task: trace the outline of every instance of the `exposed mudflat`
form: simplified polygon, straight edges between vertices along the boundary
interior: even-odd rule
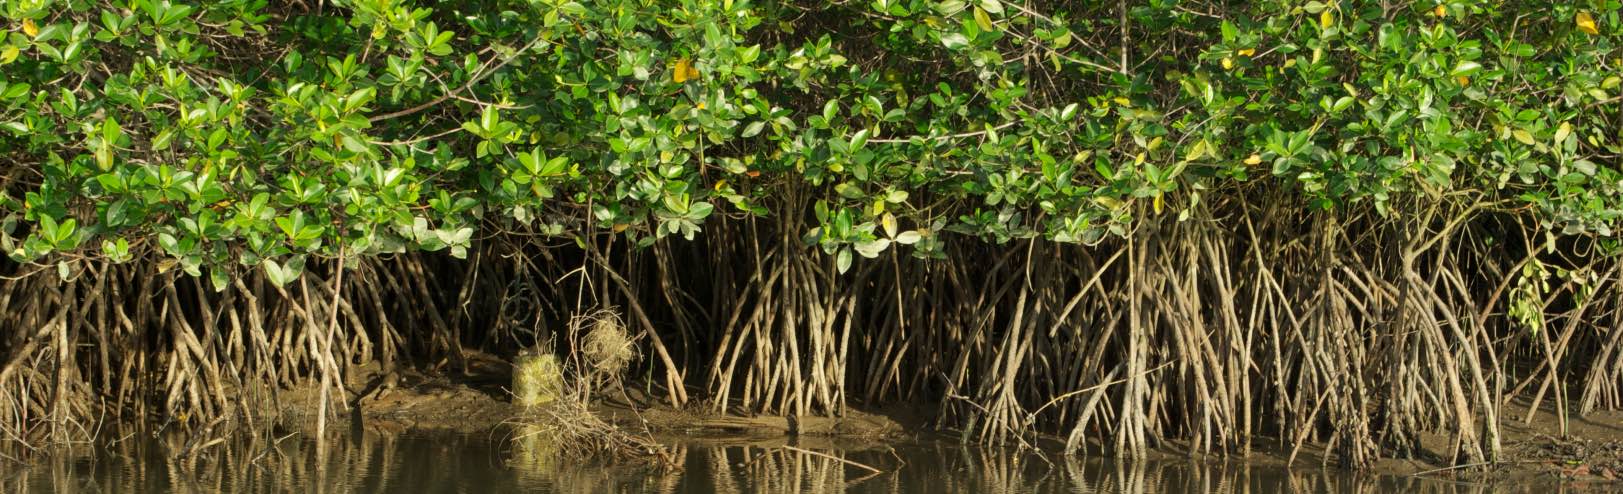
[[[1514,413],[1505,421],[1505,463],[1495,468],[1500,470],[1561,477],[1568,479],[1592,481],[1623,481],[1623,411],[1599,411],[1583,417],[1573,416],[1569,418],[1567,434],[1563,436],[1559,422],[1553,410],[1543,410],[1536,414],[1530,424],[1525,419],[1526,404],[1505,408]]]
[[[349,419],[357,409],[365,427],[387,430],[438,430],[469,432],[500,429],[522,412],[511,402],[508,385],[511,368],[506,363],[489,356],[473,356],[465,373],[450,368],[428,373],[415,370],[401,370],[391,379],[372,366],[358,368],[345,387],[348,391],[343,404],[328,403],[339,411],[338,416]],[[814,436],[874,440],[900,437],[905,430],[899,423],[884,415],[851,410],[842,417],[726,416],[691,410],[676,410],[639,389],[618,389],[607,398],[593,404],[592,409],[607,421],[630,430],[662,434],[757,436]],[[280,393],[280,415],[287,421],[309,427],[320,396],[314,385]],[[393,380],[393,387],[379,386]]]

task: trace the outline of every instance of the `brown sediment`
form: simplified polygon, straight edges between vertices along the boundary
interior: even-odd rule
[[[1503,424],[1504,453],[1498,462],[1451,464],[1450,458],[1457,446],[1448,434],[1420,433],[1414,454],[1401,458],[1380,458],[1364,471],[1377,475],[1440,478],[1491,485],[1499,485],[1538,480],[1561,480],[1603,485],[1623,480],[1623,411],[1596,412],[1567,420],[1568,434],[1562,437],[1560,420],[1554,415],[1555,407],[1548,404],[1528,421],[1522,416],[1512,417]],[[1316,469],[1335,464],[1335,453],[1321,444],[1306,444],[1291,462],[1291,445],[1275,441],[1259,441],[1249,456],[1203,454],[1183,441],[1169,441],[1146,457],[1153,460],[1185,458],[1214,462],[1243,462],[1250,467]],[[1621,489],[1623,485],[1614,485],[1606,490]],[[1527,402],[1516,402],[1525,409]]]
[[[447,430],[461,432],[491,431],[501,429],[523,415],[524,408],[513,404],[505,386],[508,370],[485,355],[474,354],[471,359],[474,363],[468,375],[401,370],[398,387],[384,392],[369,392],[370,385],[386,377],[375,367],[363,367],[345,385],[351,392],[347,410],[341,409],[338,418],[347,419],[358,410],[366,427],[388,430]],[[678,410],[656,401],[635,400],[635,405],[613,397],[595,401],[590,410],[606,421],[629,431],[646,431],[657,435],[684,434],[741,437],[814,436],[875,441],[901,437],[905,429],[901,424],[884,415],[849,409],[844,417],[724,416],[701,409]],[[314,415],[317,390],[313,385],[281,392],[279,416],[287,423],[297,424],[310,421]],[[632,391],[639,399],[645,395]]]
[[[701,410],[675,410],[668,407],[658,406],[639,410],[623,405],[607,404],[594,409],[613,423],[628,428],[646,426],[650,431],[702,434],[727,434],[751,437],[762,436],[819,436],[875,440],[895,439],[905,434],[903,426],[888,417],[848,408],[846,414],[840,417],[744,416],[724,416]]]

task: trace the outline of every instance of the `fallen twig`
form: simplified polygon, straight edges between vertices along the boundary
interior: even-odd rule
[[[781,448],[830,459],[871,471],[876,474],[883,472],[876,468],[860,463],[819,452],[808,450],[792,446],[785,445]]]

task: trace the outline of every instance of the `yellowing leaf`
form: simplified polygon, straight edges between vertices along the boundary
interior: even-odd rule
[[[1599,33],[1596,23],[1591,14],[1585,11],[1581,11],[1576,14],[1575,23],[1578,29],[1590,35],[1595,35]]]
[[[1253,166],[1261,164],[1262,158],[1257,154],[1252,154],[1244,160],[1245,165]]]
[[[18,48],[9,45],[0,50],[0,65],[8,64],[15,60],[19,56],[20,52]]]
[[[1250,57],[1255,54],[1255,49],[1251,48],[1242,49],[1237,51],[1236,53],[1241,56]]]
[[[1334,24],[1334,16],[1330,10],[1326,9],[1320,13],[1320,19],[1321,28],[1328,29]]]
[[[673,74],[673,82],[680,84],[686,82],[687,78],[688,61],[685,59],[679,59],[674,63]]]
[[[1234,64],[1231,58],[1226,57],[1221,60],[1222,67],[1226,70],[1231,70]]]
[[[1439,4],[1433,9],[1433,14],[1438,17],[1446,17],[1447,13],[1446,6]]]
[[[25,34],[31,38],[38,36],[39,29],[32,19],[25,19],[22,24],[22,29]]]
[[[1189,147],[1184,158],[1185,161],[1193,161],[1197,160],[1207,152],[1208,144],[1204,139],[1196,142]]]
[[[996,30],[996,28],[986,11],[976,6],[973,11],[973,16],[978,27],[983,31],[991,32]]]
[[[691,65],[687,59],[683,58],[676,61],[673,70],[673,82],[680,84],[693,79],[697,79],[700,75],[697,69]]]
[[[1534,144],[1534,138],[1527,130],[1517,129],[1512,131],[1512,135],[1516,140],[1529,145]]]
[[[1554,136],[1554,143],[1556,146],[1560,146],[1572,132],[1572,126],[1567,122],[1563,122],[1557,130]]]
[[[1157,193],[1154,198],[1153,205],[1154,210],[1157,214],[1161,213],[1163,207],[1162,194]]]
[[[1112,100],[1121,106],[1131,106],[1131,101],[1124,97],[1117,97]]]
[[[1470,82],[1469,76],[1460,75],[1456,77],[1456,81],[1462,86],[1468,86]]]

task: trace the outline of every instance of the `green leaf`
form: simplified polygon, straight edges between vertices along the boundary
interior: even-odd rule
[[[687,217],[695,221],[701,221],[708,217],[713,211],[714,205],[708,202],[700,201],[701,202],[696,202],[689,207]]]
[[[48,215],[41,215],[38,220],[40,232],[40,236],[46,241],[54,244],[59,226],[56,220],[52,217]]]
[[[1339,113],[1352,105],[1356,101],[1350,96],[1342,96],[1332,105],[1332,112]]]
[[[60,250],[70,250],[77,247],[77,243],[76,231],[77,223],[75,218],[66,218],[55,230],[51,239],[55,247]]]
[[[347,112],[353,112],[360,109],[374,98],[376,93],[376,89],[372,87],[367,87],[356,90],[344,98],[344,110]]]
[[[869,136],[869,130],[865,128],[858,131],[851,139],[849,145],[850,152],[854,153],[862,149],[862,148],[868,140]]]
[[[123,135],[123,131],[119,123],[115,118],[110,117],[103,121],[102,130],[102,137],[107,145],[111,145],[117,142]]]
[[[835,186],[835,191],[843,197],[850,199],[859,199],[864,198],[865,194],[861,188],[848,183],[840,183]]]
[[[279,287],[284,287],[292,278],[287,271],[276,261],[269,259],[265,259],[261,264],[262,268],[265,272],[268,281]]]
[[[218,267],[209,269],[210,281],[215,292],[223,292],[229,286],[230,282],[229,274],[225,269]]]
[[[856,252],[866,258],[877,258],[890,244],[892,240],[882,238],[871,241],[855,243],[854,246]]]
[[[559,6],[559,9],[566,13],[566,14],[578,16],[587,14],[590,11],[585,6],[578,2],[570,1]]]
[[[1587,160],[1577,160],[1573,162],[1574,167],[1578,172],[1588,176],[1594,176],[1597,171],[1597,166],[1594,162]]]
[[[150,145],[153,150],[163,150],[168,149],[174,136],[174,131],[170,129],[165,129],[160,131],[153,139]]]
[[[1064,108],[1061,112],[1060,117],[1061,121],[1069,121],[1073,119],[1078,111],[1079,105],[1076,103],[1071,103]]]
[[[102,250],[104,255],[115,263],[120,263],[127,262],[130,258],[128,241],[121,237],[116,240],[106,239],[103,240]]]
[[[1462,61],[1452,70],[1450,75],[1453,77],[1468,76],[1474,75],[1482,70],[1482,66],[1478,63],[1474,61]]]
[[[285,264],[280,264],[271,259],[264,260],[262,264],[268,280],[278,287],[283,287],[301,276],[305,266],[305,258],[301,256],[294,256],[287,259]]]
[[[843,274],[848,271],[852,263],[852,253],[850,248],[841,248],[836,257],[836,266],[838,273]]]
[[[941,42],[946,48],[954,50],[962,48],[967,46],[970,40],[963,34],[956,32],[943,34],[940,38]]]

